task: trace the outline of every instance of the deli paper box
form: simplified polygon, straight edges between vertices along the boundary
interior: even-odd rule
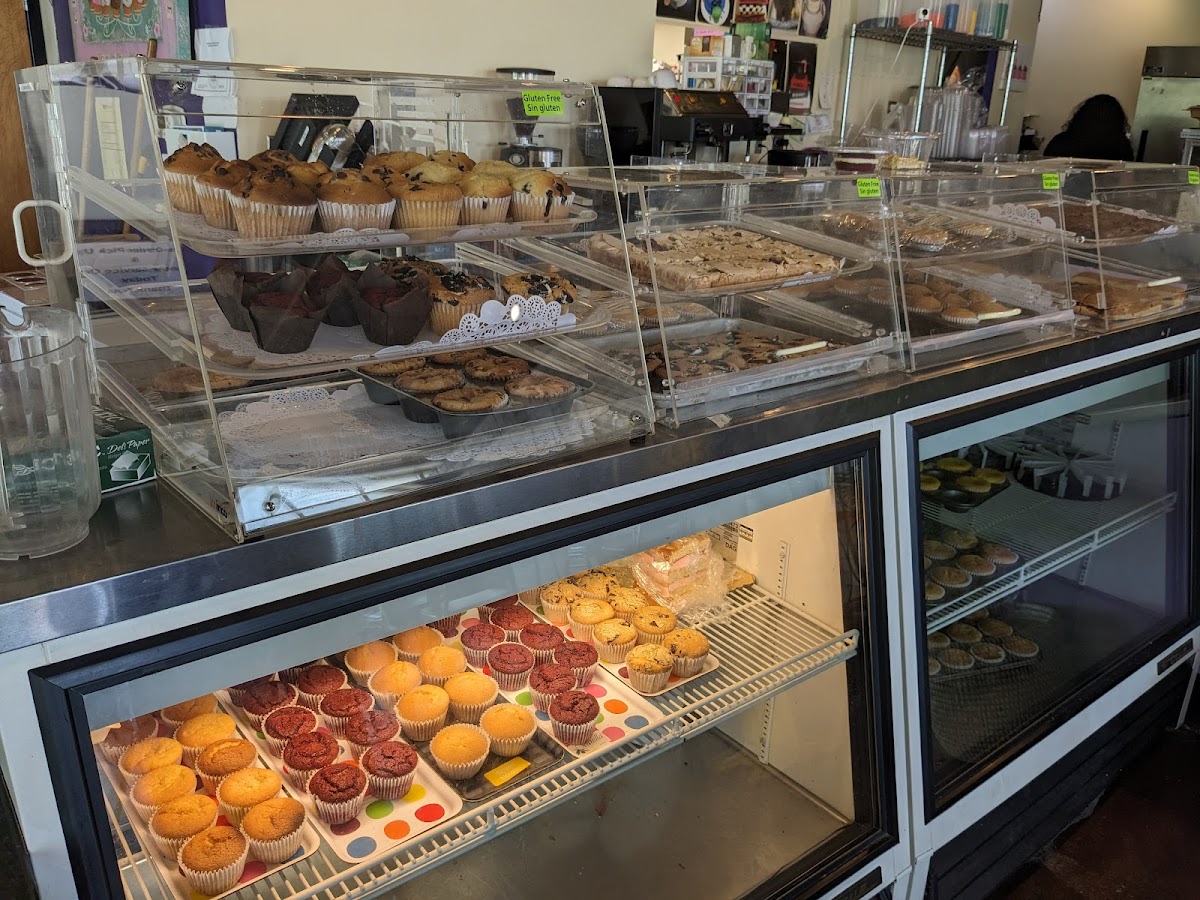
[[[93,418],[101,489],[102,493],[152,480],[156,477],[155,462],[151,434],[147,427],[121,414],[100,406],[93,406]]]

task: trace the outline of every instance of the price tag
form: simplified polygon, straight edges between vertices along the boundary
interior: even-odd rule
[[[1048,190],[1060,190],[1061,186],[1061,179],[1059,173],[1043,173],[1042,178],[1043,189]]]
[[[1188,172],[1188,181],[1190,185],[1200,185],[1200,170],[1194,169],[1190,169]]]
[[[509,781],[531,765],[530,762],[520,757],[514,757],[486,772],[484,776],[489,782],[498,787]]]
[[[875,177],[866,177],[857,179],[857,189],[858,197],[864,199],[872,199],[881,197],[881,182],[879,178]]]
[[[564,104],[562,92],[558,90],[522,90],[522,98],[524,113],[530,116],[547,116],[562,115],[564,111]]]

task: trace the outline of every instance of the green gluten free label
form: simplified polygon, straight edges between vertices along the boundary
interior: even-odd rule
[[[879,178],[875,177],[866,177],[857,179],[857,189],[858,197],[864,199],[881,198],[881,182]]]
[[[524,113],[530,116],[550,116],[564,114],[564,104],[562,92],[558,90],[522,90],[522,98]]]
[[[1188,181],[1190,185],[1200,185],[1200,170],[1194,169],[1190,169],[1188,172]]]
[[[1059,173],[1043,173],[1042,178],[1043,190],[1059,190],[1061,187],[1061,181]]]

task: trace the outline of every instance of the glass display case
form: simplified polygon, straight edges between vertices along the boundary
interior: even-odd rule
[[[878,441],[868,437],[697,484],[535,532],[507,536],[501,547],[460,548],[446,567],[420,565],[61,663],[31,675],[79,896],[190,899],[194,891],[242,898],[409,896],[610,896],[618,872],[634,893],[706,896],[821,896],[897,845],[898,833],[885,610]],[[233,847],[218,876],[199,851],[219,838]],[[894,878],[874,870],[854,896],[871,896]],[[268,829],[259,802],[297,816]],[[249,851],[220,820],[212,827],[209,813],[240,823]],[[185,781],[170,797],[161,783],[178,771]],[[179,808],[200,809],[191,825],[180,825]]]
[[[1169,645],[1193,620],[1193,557],[1196,372],[1194,356],[1175,353],[913,423],[910,432],[918,465],[914,518],[919,633],[921,750],[927,821]]]
[[[601,121],[595,90],[583,84],[553,85],[135,59],[41,67],[17,74],[42,243],[56,305],[80,303],[94,341],[98,381],[107,401],[150,425],[160,475],[236,538],[310,517],[643,435],[653,427],[638,331],[606,327],[632,313],[629,273],[598,281],[524,257],[518,265],[504,250],[507,243],[589,233],[596,216],[592,202],[549,173],[492,162],[491,182],[470,171],[475,160],[491,160],[533,128],[558,146],[538,155],[571,164]],[[597,365],[579,341],[602,333],[623,367]],[[589,190],[596,194],[615,191],[610,170],[600,169]],[[589,154],[609,158],[602,130]]]

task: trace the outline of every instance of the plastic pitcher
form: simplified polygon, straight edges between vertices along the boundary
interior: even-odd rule
[[[90,518],[99,506],[100,493],[85,346],[79,319],[75,314],[50,307],[23,308],[24,320],[16,322],[0,308],[0,560],[45,556],[74,546],[87,536]]]

